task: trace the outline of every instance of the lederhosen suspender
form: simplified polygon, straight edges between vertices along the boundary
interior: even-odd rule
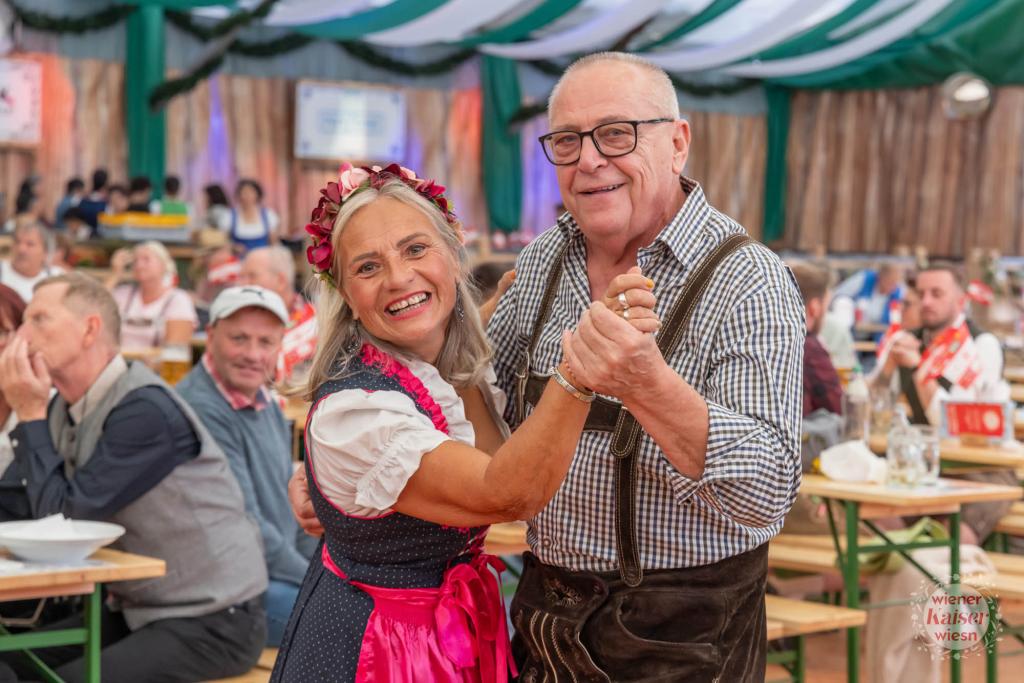
[[[615,485],[615,536],[620,575],[625,584],[632,587],[639,586],[643,577],[637,534],[635,504],[638,451],[640,440],[640,425],[632,415],[618,403],[599,396],[591,405],[583,430],[612,431],[611,451],[616,458]],[[735,234],[723,241],[699,264],[671,309],[656,337],[659,350],[665,358],[678,343],[697,303],[706,289],[716,268],[730,253],[754,241],[745,234]],[[516,376],[516,416],[520,423],[525,417],[525,401],[536,406],[548,380],[547,376],[533,375],[530,370],[531,359],[543,327],[549,317],[568,248],[568,243],[559,253],[549,275],[527,348]]]

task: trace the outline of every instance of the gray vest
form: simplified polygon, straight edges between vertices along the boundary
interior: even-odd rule
[[[256,597],[267,589],[267,576],[259,530],[245,512],[241,491],[229,468],[226,457],[189,406],[167,384],[141,363],[133,363],[78,426],[69,424],[67,404],[59,395],[50,410],[49,427],[54,444],[72,444],[61,450],[68,478],[92,456],[109,413],[134,389],[155,385],[165,389],[187,418],[200,440],[200,455],[177,467],[158,484],[107,520],[124,526],[127,532],[112,546],[123,551],[164,559],[168,573],[162,578],[110,583],[109,592],[119,602],[130,630],[135,630],[155,620],[198,616],[213,613]]]

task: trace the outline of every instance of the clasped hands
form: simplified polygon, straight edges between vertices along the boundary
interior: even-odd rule
[[[641,273],[640,267],[633,267],[627,273],[614,277],[602,298],[592,303],[573,332],[563,331],[563,353],[573,378],[587,388],[602,394],[614,396],[624,401],[649,386],[655,373],[665,365],[653,333],[660,328],[661,322],[654,311],[656,300],[652,290],[655,283]]]

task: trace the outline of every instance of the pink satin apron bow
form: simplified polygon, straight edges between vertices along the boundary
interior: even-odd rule
[[[508,668],[517,674],[509,645],[503,595],[501,591],[500,576],[506,567],[498,557],[481,553],[474,556],[471,562],[457,565],[448,570],[440,590],[440,598],[434,613],[442,649],[451,661],[462,668],[472,666],[479,658],[481,681],[507,681]]]
[[[517,672],[510,649],[500,575],[507,567],[497,556],[477,553],[470,562],[458,564],[447,570],[442,585],[435,589],[387,589],[353,581],[333,562],[325,543],[322,550],[322,562],[327,569],[339,577],[377,597],[394,596],[404,591],[410,599],[402,601],[407,609],[414,610],[429,593],[437,597],[433,607],[433,619],[441,652],[459,669],[475,667],[479,661],[479,682],[507,683],[509,670],[515,676]]]

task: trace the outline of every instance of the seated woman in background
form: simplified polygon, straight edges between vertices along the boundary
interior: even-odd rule
[[[307,229],[314,240],[306,255],[323,282],[319,300],[319,344],[306,391],[313,403],[307,428],[305,467],[314,508],[324,530],[323,542],[307,573],[287,628],[271,680],[276,681],[506,682],[511,660],[499,582],[491,568],[502,569],[501,561],[481,551],[488,524],[531,517],[555,494],[566,474],[593,398],[563,362],[553,372],[538,406],[511,437],[502,418],[506,397],[495,387],[489,347],[469,282],[460,224],[449,209],[442,187],[394,164],[382,170],[344,167],[337,183],[329,183]],[[646,333],[659,325],[652,311],[638,308],[628,322]]]
[[[138,244],[131,250],[125,249],[117,250],[111,260],[111,274],[107,282],[121,314],[121,350],[138,351],[172,345],[188,345],[198,323],[196,310],[188,293],[176,287],[176,266],[165,246],[159,242],[149,241]],[[130,266],[133,283],[120,284]]]

